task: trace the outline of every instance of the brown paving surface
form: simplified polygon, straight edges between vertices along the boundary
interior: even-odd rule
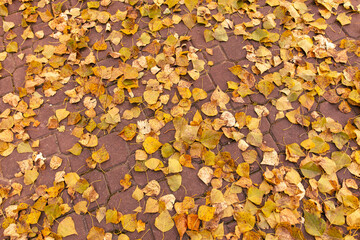
[[[204,203],[203,197],[209,189],[197,176],[197,170],[203,166],[201,159],[194,159],[193,164],[196,169],[184,168],[182,174],[184,187],[175,192],[171,191],[162,172],[149,171],[145,172],[134,171],[135,151],[143,146],[134,141],[126,142],[117,135],[123,127],[134,121],[122,120],[111,132],[98,131],[99,146],[104,145],[110,154],[110,160],[93,169],[87,167],[85,161],[94,149],[84,148],[80,156],[75,156],[67,151],[79,140],[70,134],[75,126],[67,126],[64,132],[48,129],[47,122],[57,109],[66,107],[70,112],[83,111],[83,104],[71,104],[66,102],[64,91],[74,88],[77,84],[72,80],[52,97],[44,97],[44,104],[36,111],[36,118],[41,124],[37,127],[28,126],[26,130],[32,140],[40,140],[40,144],[36,151],[41,152],[46,159],[46,169],[41,171],[34,185],[24,186],[21,196],[14,196],[3,203],[2,208],[24,201],[31,204],[30,197],[38,186],[43,185],[52,186],[55,170],[50,169],[48,165],[52,156],[60,156],[63,160],[62,169],[66,172],[76,172],[92,184],[100,197],[87,208],[93,215],[98,206],[105,206],[109,209],[115,208],[124,214],[131,213],[138,205],[145,207],[145,199],[138,202],[131,197],[136,186],[144,187],[151,180],[157,180],[161,187],[161,195],[174,194],[180,203],[186,195],[195,197],[197,204]],[[162,30],[160,34],[164,40],[169,32],[190,35],[191,39],[187,44],[203,50],[198,54],[200,59],[213,62],[214,66],[205,65],[205,70],[192,86],[202,88],[210,94],[218,85],[224,92],[227,88],[227,81],[238,81],[237,77],[227,69],[238,64],[242,65],[250,63],[249,70],[252,64],[246,60],[246,51],[242,48],[247,44],[253,44],[256,48],[259,43],[235,35],[229,30],[229,41],[220,43],[216,41],[205,43],[203,35],[204,27],[198,25],[189,31],[182,23],[173,28]],[[19,88],[24,86],[27,66],[25,62],[26,56],[32,53],[37,47],[54,41],[49,35],[53,32],[47,24],[40,22],[31,24],[33,32],[42,29],[46,36],[42,39],[35,38],[22,41],[21,35],[24,29],[21,25],[22,12],[19,8],[21,3],[15,1],[8,6],[9,14],[0,21],[15,22],[15,27],[11,30],[18,35],[14,40],[19,44],[19,52],[10,53],[2,64],[0,83],[0,98],[10,92],[19,94]],[[285,145],[295,142],[299,143],[307,138],[308,128],[292,124],[286,118],[275,120],[277,111],[270,101],[281,96],[277,88],[267,99],[260,93],[243,98],[244,103],[231,102],[228,107],[232,113],[243,111],[256,118],[254,107],[258,104],[266,106],[270,111],[269,115],[261,119],[260,129],[264,135],[264,143],[278,152],[281,159],[281,164],[296,166],[284,161]],[[84,239],[93,225],[104,228],[106,232],[113,232],[113,239],[117,239],[117,235],[121,230],[120,224],[111,224],[99,223],[88,214],[79,216],[71,210],[67,215],[75,219],[77,234],[64,239]],[[333,16],[326,22],[332,26],[325,31],[325,35],[337,44],[343,37],[360,38],[360,14],[353,13],[352,24],[342,27]],[[352,111],[347,114],[339,112],[338,104],[332,104],[317,96],[311,111],[301,108],[307,114],[316,111],[339,122],[344,126],[348,120],[357,116],[360,110],[357,106],[352,106]],[[155,214],[138,213],[138,218],[146,223],[146,232],[127,233],[130,239],[178,239],[178,234],[175,227],[164,235],[154,226]],[[5,185],[16,182],[23,183],[23,179],[14,177],[15,173],[19,172],[17,161],[29,158],[32,153],[19,153],[15,150],[10,156],[1,158],[1,184]],[[242,161],[242,155],[235,141],[222,137],[218,150],[230,152],[233,158]],[[117,66],[118,62],[107,55],[110,50],[118,51],[120,47],[108,43],[108,50],[98,52],[98,66]],[[161,130],[160,143],[172,142],[174,138],[171,122]],[[251,177],[254,183],[260,184],[263,180],[262,171],[255,162],[251,167]],[[132,177],[132,186],[125,192],[119,182],[128,172]],[[114,15],[116,8],[124,9],[124,3],[114,2],[108,7],[100,7]],[[225,220],[225,234],[234,232],[236,222],[230,218]],[[131,47],[140,34],[136,33],[134,37],[123,37],[122,44],[127,47]],[[0,53],[10,41],[6,39],[6,34],[0,27]],[[102,36],[92,28],[88,34],[91,46]],[[62,10],[70,9],[75,6],[80,7],[85,5],[72,0],[65,1]],[[71,199],[64,190],[63,200],[72,208],[81,198]],[[144,108],[138,120],[142,120],[153,116],[153,111]],[[207,100],[194,104],[186,118],[191,119],[196,110]],[[349,63],[358,67],[358,57],[349,52]],[[313,1],[305,2],[315,15],[319,15],[316,11],[318,7]],[[133,106],[126,102],[118,106],[121,115],[127,109]],[[339,181],[349,177],[349,172],[338,173]],[[247,20],[233,16],[234,25]],[[2,113],[10,105],[0,102],[0,109]],[[205,48],[213,48],[213,55],[206,54]],[[342,68],[342,63],[333,67],[339,72]],[[271,70],[266,73],[281,69],[283,64]],[[268,12],[271,8],[267,6],[260,12]],[[257,150],[261,160],[262,153],[258,148],[249,147]],[[292,107],[297,108],[300,103],[294,102]],[[18,55],[23,53],[25,57],[22,61]],[[239,194],[240,201],[245,198],[244,194]],[[264,7],[264,2],[260,0],[259,5]],[[161,158],[160,154],[156,153],[153,156]],[[140,94],[143,89],[133,91]],[[166,106],[165,110],[170,110],[172,106]],[[312,238],[303,231],[307,239]],[[36,89],[42,95],[42,88]],[[84,57],[89,53],[84,49]],[[332,143],[330,149],[336,149]],[[101,112],[100,106],[95,111]],[[4,232],[0,229],[0,236]],[[339,12],[344,10],[339,7]],[[0,220],[4,220],[3,215]]]

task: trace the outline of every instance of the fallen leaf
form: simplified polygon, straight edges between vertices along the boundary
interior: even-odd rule
[[[172,229],[174,226],[175,225],[173,221],[171,216],[167,210],[165,210],[161,212],[160,215],[155,218],[155,225],[160,231],[165,232],[166,232]]]
[[[213,177],[213,170],[211,168],[207,167],[201,167],[203,168],[199,169],[198,176],[204,183],[208,185]]]
[[[66,237],[72,235],[76,235],[78,234],[75,228],[75,225],[73,219],[71,217],[67,217],[61,221],[58,226],[57,233],[58,234],[62,237]]]
[[[105,233],[104,229],[97,227],[93,226],[90,230],[87,236],[87,240],[104,240],[105,234]]]
[[[155,153],[162,145],[158,140],[152,137],[147,137],[143,143],[143,146],[146,152],[149,154]]]

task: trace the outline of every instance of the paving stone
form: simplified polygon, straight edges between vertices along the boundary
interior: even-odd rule
[[[90,171],[90,172],[83,175],[82,177],[86,179],[88,182],[94,186],[95,190],[99,195],[99,197],[96,201],[91,203],[88,207],[89,211],[100,205],[102,205],[106,203],[110,196],[110,192],[109,192],[104,174],[102,172],[95,169],[96,170]]]
[[[174,140],[175,132],[173,124],[170,122],[166,124],[160,131],[161,132],[159,136],[159,141],[164,144],[172,142]]]
[[[12,4],[8,4],[6,5],[8,10],[8,14],[10,15],[15,14],[18,10],[19,12],[19,8],[21,4],[20,3],[20,2],[13,1],[13,3]]]
[[[50,168],[48,162],[49,164],[50,159],[47,159],[46,162],[46,169],[44,170],[38,170],[39,174],[39,175],[35,182],[35,186],[37,187],[41,185],[45,185],[48,187],[52,187],[55,180],[55,173],[58,171],[53,170]],[[60,171],[60,169],[57,170]]]
[[[137,212],[133,211],[140,206],[143,207],[143,211],[137,213],[137,220],[140,220],[146,223],[146,230],[149,229],[149,221],[154,214],[146,213],[144,213],[146,204],[146,200],[150,197],[145,197],[139,202],[136,200],[132,198],[132,194],[135,189],[135,187],[134,186],[123,192],[118,192],[111,196],[108,203],[107,204],[107,208],[110,209],[115,209],[125,215],[126,214],[133,214]],[[130,238],[130,236],[135,238],[133,239],[137,239],[140,235],[141,236],[145,234],[145,232],[141,232],[137,234],[128,232],[126,233]],[[122,228],[122,226],[118,224],[117,228]]]
[[[234,64],[230,62],[224,62],[222,63],[212,67],[211,68],[209,72],[209,74],[216,85],[218,85],[224,92],[227,88],[227,81],[237,81],[238,78],[228,70],[230,67],[234,66]]]
[[[228,60],[237,61],[244,59],[246,56],[246,50],[242,48],[247,44],[250,42],[244,41],[242,36],[232,36],[230,37],[229,37],[228,41],[222,43],[221,46],[228,59]]]
[[[284,118],[277,121],[271,125],[271,131],[272,135],[276,138],[274,139],[278,144],[280,152],[285,150],[285,145],[289,144],[294,143],[294,142],[299,143],[306,139],[307,139],[307,130],[299,125],[297,124],[292,124],[285,118]]]
[[[7,94],[8,93],[13,91],[13,82],[11,77],[9,75],[8,77],[2,78],[0,78],[0,97],[1,97]]]
[[[235,227],[237,226],[237,222],[236,221],[232,221],[230,222],[225,224],[224,228],[225,232],[225,234],[228,233],[234,233],[235,231]]]
[[[360,16],[357,14],[351,15],[352,19],[351,20],[351,24],[343,26],[344,31],[346,32],[349,37],[356,38],[360,35],[360,23],[359,25],[360,20]]]
[[[280,144],[276,142],[272,136],[270,135],[272,134],[264,134],[263,139],[263,143],[267,145],[266,146],[273,148],[279,153],[280,150],[279,147]]]
[[[34,41],[32,40],[34,39],[26,39],[25,42],[21,35],[23,34],[24,30],[26,30],[27,29],[20,26],[15,26],[12,30],[17,36],[16,38],[11,41],[16,41],[18,43],[19,51],[23,49],[24,49],[28,48],[32,46]]]
[[[243,160],[242,156],[241,151],[238,147],[237,144],[238,146],[237,142],[233,141],[234,142],[230,142],[230,144],[226,144],[222,146],[221,147],[221,152],[229,152],[231,155],[232,159],[233,159],[238,163],[243,162]]]
[[[82,174],[88,171],[89,171],[89,169],[86,163],[86,159],[90,157],[91,156],[91,152],[90,149],[84,148],[79,156],[71,155],[73,154],[69,153],[66,155],[64,155],[63,161],[68,163],[71,167],[71,170],[78,173],[78,174]]]
[[[14,174],[19,172],[20,170],[19,166],[16,161],[20,161],[31,158],[32,153],[18,153],[16,149],[14,149],[13,153],[10,155],[2,159],[1,160],[1,168],[3,176],[4,177],[8,179],[14,178]]]
[[[130,153],[126,142],[116,133],[112,133],[105,136],[99,138],[99,143],[98,148],[99,148],[103,145],[104,145],[108,152],[110,156],[109,160],[101,164],[101,169],[102,167],[105,171],[106,170],[115,165],[117,165],[125,162]]]
[[[42,153],[44,157],[48,157],[56,153],[59,153],[59,151],[57,139],[55,134],[48,136],[41,139],[40,142],[39,148],[35,148],[34,150]]]
[[[247,97],[242,98],[243,102],[234,102],[234,100],[232,100],[231,99],[230,104],[235,113],[240,111],[244,111],[244,109],[246,109],[250,104],[251,106],[251,98],[250,100],[249,96],[245,96]]]
[[[127,232],[126,235],[131,239],[137,239],[150,240],[154,240],[154,238],[151,231],[149,230],[151,229],[146,229],[145,231],[138,233],[137,231],[133,232]]]
[[[216,47],[210,48],[213,52],[213,55],[211,55],[207,53],[204,54],[207,60],[208,61],[212,61],[214,64],[215,65],[222,62],[226,60],[226,56],[223,51],[219,45],[215,46]]]
[[[181,36],[188,35],[186,34],[190,31],[189,30],[185,25],[180,24],[178,25],[174,26],[176,27],[165,28],[159,31],[159,32],[163,39],[166,39],[169,35],[173,34],[174,35],[175,33]]]
[[[75,240],[79,239],[79,236],[87,236],[88,233],[90,229],[88,228],[87,227],[84,221],[84,217],[75,213],[73,213],[71,214],[60,218],[55,221],[53,229],[57,229],[58,225],[61,221],[67,217],[71,217],[74,222],[76,233],[77,231],[77,235],[71,235],[66,237],[65,239],[68,240]],[[96,222],[96,219],[95,220]]]
[[[260,185],[264,179],[263,176],[263,172],[261,171],[257,171],[250,173],[250,177],[252,181],[255,186]]]
[[[26,65],[26,57],[32,54],[33,54],[33,52],[32,48],[27,48],[25,49],[20,49],[22,50],[15,54],[14,53],[15,67],[16,68],[14,72],[19,68]],[[27,69],[26,67],[25,71],[26,73],[26,69]],[[23,57],[22,55],[23,53]]]
[[[116,209],[122,213],[123,214],[132,214],[136,212],[132,211],[138,207],[139,207],[139,202],[136,200],[132,198],[132,194],[135,189],[135,186],[132,186],[124,192],[118,192],[111,196],[107,204],[107,208],[112,209]],[[144,199],[140,201],[144,204]]]
[[[230,15],[230,19],[233,21],[234,25],[240,24],[242,23],[251,21],[251,20],[246,14],[242,13],[238,14],[236,14]]]
[[[185,196],[198,197],[205,193],[205,192],[209,190],[209,188],[197,175],[197,173],[202,166],[203,168],[203,165],[198,164],[194,162],[193,163],[193,167],[194,165],[195,169],[187,168],[184,167],[182,173],[181,172],[182,178],[182,184],[186,189]]]
[[[264,105],[272,104],[270,103],[271,99],[277,99],[280,95],[279,89],[276,86],[273,91],[271,93],[267,98],[262,94],[259,93],[255,94],[249,95],[249,97],[253,103]]]
[[[15,65],[14,54],[8,54],[6,60],[6,61],[1,62],[1,63],[3,70],[1,70],[1,74],[3,77],[8,76],[15,71],[16,66]]]
[[[58,145],[61,153],[66,154],[68,153],[68,150],[72,148],[79,140],[80,139],[70,134],[74,128],[74,126],[68,126],[66,125],[65,131],[60,133],[61,132],[56,132],[56,136],[58,141]]]
[[[10,198],[3,202],[2,206],[5,210],[9,205],[15,204],[17,204],[20,202],[26,202],[30,204],[33,204],[33,201],[28,197],[35,193],[35,189],[34,186],[30,185],[24,185],[24,183],[23,178],[15,178],[8,181],[1,181],[0,185],[1,184],[4,186],[14,183],[17,183],[22,184],[23,188],[20,195],[16,195]]]
[[[124,179],[126,173],[127,175],[130,171],[128,170],[130,170],[127,164],[122,164],[111,168],[110,170],[105,173],[105,176],[107,180],[107,184],[109,188],[111,194],[115,193],[115,192],[123,189],[123,188],[120,184],[120,180],[123,179]]]
[[[85,225],[88,230],[84,236],[84,237],[87,236],[87,235],[92,227],[97,227],[101,228],[105,230],[105,232],[111,232],[115,230],[115,229],[119,229],[120,225],[117,224],[117,225],[109,223],[106,224],[106,220],[105,218],[99,223],[96,218],[96,210],[92,210],[94,211],[91,211],[91,215],[89,214],[85,214],[87,215],[83,216],[83,220]]]
[[[22,20],[22,16],[21,12],[14,12],[16,13],[9,14],[9,15],[4,17],[4,21],[9,22],[13,22],[15,26],[14,26],[13,30],[16,27],[20,26]]]
[[[3,41],[3,37],[5,33],[3,29],[4,28],[0,28],[0,48],[1,50],[5,49],[5,47]]]
[[[158,230],[155,226],[151,226],[151,229],[154,236],[154,239],[177,239],[178,235],[178,233],[176,229],[176,227],[174,227],[170,230],[169,231],[164,233]],[[154,224],[155,220],[154,220],[150,222],[153,224]]]
[[[35,39],[37,40],[33,42],[32,49],[34,49],[34,50],[41,46],[42,48],[45,45],[52,45],[55,39],[49,36],[46,36],[45,34],[44,38],[40,39]]]
[[[267,104],[266,106],[269,111],[269,115],[267,117],[268,120],[271,124],[275,122],[276,116],[279,111],[276,108],[276,107],[271,104]]]
[[[346,33],[345,33],[343,28],[339,22],[335,19],[337,17],[333,16],[326,22],[330,23],[325,31],[325,35],[329,38],[334,42],[338,40],[346,38]]]
[[[193,83],[193,87],[196,88],[201,88],[205,90],[207,92],[213,91],[215,88],[213,82],[208,74],[204,74],[206,75],[201,75],[200,78]]]
[[[142,187],[143,187],[148,183],[148,179],[153,180],[159,180],[164,178],[164,174],[160,171],[153,171],[149,170],[145,172],[139,172],[132,170],[131,172],[131,176],[132,176],[136,184]],[[135,161],[129,161],[129,165],[134,167]]]
[[[15,70],[13,74],[13,78],[15,89],[18,93],[18,88],[20,87],[24,87],[25,82],[26,72],[27,66],[22,66],[16,69]]]
[[[48,130],[47,125],[48,120],[50,116],[54,115],[55,112],[51,106],[45,103],[44,103],[41,108],[42,109],[38,109],[34,110],[37,114],[36,118],[40,123],[37,127],[33,127],[31,124],[30,126],[26,128],[27,131],[30,136],[30,138],[35,140],[39,138],[40,137],[48,135],[52,132]]]
[[[205,41],[204,35],[203,35],[205,28],[202,26],[195,25],[188,33],[188,35],[192,36],[191,41],[192,45],[197,48],[202,49],[212,47],[218,45],[218,42],[216,41],[211,41],[207,43]]]
[[[348,119],[354,118],[356,115],[357,114],[353,111],[347,114],[340,112],[338,108],[338,104],[332,104],[326,101],[319,104],[319,111],[326,117],[330,117],[344,126],[347,124]]]

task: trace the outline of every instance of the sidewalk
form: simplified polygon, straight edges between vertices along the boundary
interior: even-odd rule
[[[350,230],[360,227],[359,191],[360,161],[359,148],[360,108],[358,57],[360,53],[359,3],[343,1],[297,1],[291,2],[275,0],[245,2],[226,0],[219,1],[159,0],[152,2],[134,0],[126,1],[32,1],[4,0],[0,5],[0,98],[0,204],[1,238],[7,239],[217,239],[359,239],[358,233]]]

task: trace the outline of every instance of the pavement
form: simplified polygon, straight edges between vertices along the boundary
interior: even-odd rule
[[[106,224],[104,219],[100,224],[95,218],[96,210],[103,205],[108,209],[116,209],[123,214],[131,214],[138,206],[145,207],[145,198],[139,202],[132,197],[135,187],[144,188],[151,179],[158,181],[161,188],[160,196],[174,194],[177,202],[182,202],[186,196],[196,198],[196,204],[204,204],[206,195],[211,188],[200,180],[196,172],[205,165],[201,159],[193,159],[193,168],[182,167],[182,186],[175,192],[171,191],[163,172],[149,170],[141,172],[135,170],[135,152],[143,147],[135,138],[130,141],[126,141],[118,135],[126,125],[154,117],[154,112],[144,104],[139,105],[141,110],[138,118],[127,120],[123,118],[124,112],[136,106],[126,99],[124,103],[116,105],[122,120],[111,128],[104,130],[97,129],[93,132],[98,138],[98,147],[83,147],[81,154],[77,156],[67,151],[80,141],[75,135],[76,126],[83,127],[87,125],[83,100],[71,104],[71,97],[64,92],[74,89],[81,80],[71,76],[65,84],[65,80],[53,96],[45,96],[46,84],[60,83],[55,79],[38,85],[32,89],[42,96],[43,102],[40,107],[33,109],[34,114],[30,124],[22,126],[12,142],[16,146],[27,139],[25,133],[29,136],[28,144],[33,146],[32,150],[45,156],[45,169],[39,170],[39,176],[33,184],[25,185],[23,177],[14,177],[21,170],[17,162],[31,158],[33,153],[28,151],[20,153],[17,147],[10,155],[2,157],[0,161],[0,183],[4,187],[16,183],[23,185],[22,194],[3,199],[2,208],[3,212],[8,206],[24,202],[31,204],[35,203],[29,198],[43,185],[53,186],[56,171],[75,172],[90,183],[99,195],[97,200],[89,204],[87,214],[78,214],[72,209],[64,216],[71,216],[75,222],[77,235],[72,235],[63,239],[85,239],[90,230],[94,226],[104,228],[105,232],[112,233],[112,239],[116,239],[123,230],[121,224]],[[47,9],[54,14],[54,7],[61,1],[24,1],[10,0],[10,2],[2,1],[1,6],[6,6],[8,14],[1,13],[1,25],[7,22],[13,22],[14,26],[5,32],[4,26],[0,28],[0,53],[5,51],[10,43],[16,42],[19,49],[15,52],[9,52],[1,63],[0,78],[0,98],[10,93],[20,96],[33,77],[30,71],[37,71],[27,60],[30,55],[41,57],[38,50],[46,45],[57,46],[58,42],[53,35],[56,31],[40,18],[35,16],[35,21],[24,24],[24,18],[31,15],[29,6],[42,6],[37,9],[43,12]],[[280,71],[285,66],[282,61],[278,67],[272,67],[263,74],[254,74],[252,70],[254,63],[248,60],[245,45],[253,45],[256,49],[260,46],[259,42],[250,39],[246,40],[240,35],[235,35],[233,29],[227,29],[228,40],[206,42],[204,38],[205,26],[198,24],[189,30],[182,22],[170,28],[161,29],[156,36],[163,41],[171,34],[192,36],[185,44],[189,50],[192,46],[200,50],[196,54],[199,59],[207,63],[198,80],[192,82],[192,87],[204,89],[208,94],[207,99],[193,103],[185,118],[191,121],[195,113],[209,98],[217,86],[230,96],[232,92],[228,89],[227,81],[239,82],[239,78],[228,69],[236,65],[247,66],[247,71],[255,76],[256,82],[268,74]],[[269,111],[268,115],[261,117],[259,128],[263,135],[263,141],[266,146],[274,148],[280,157],[281,166],[300,168],[297,164],[285,161],[286,145],[293,143],[300,143],[307,138],[310,127],[292,123],[285,117],[276,120],[277,108],[271,103],[282,95],[280,86],[275,86],[273,92],[266,98],[255,90],[255,94],[243,97],[239,102],[231,100],[227,107],[231,113],[242,112],[256,118],[255,106],[265,106]],[[304,115],[309,116],[314,111],[323,116],[331,118],[344,126],[359,114],[360,108],[352,104],[348,113],[340,112],[339,107],[343,100],[333,101],[316,95],[314,104],[307,110],[297,101],[292,102],[293,109],[300,107]],[[351,24],[342,26],[333,14],[326,21],[328,26],[323,34],[338,46],[344,38],[357,40],[360,35],[360,14],[351,11]],[[110,52],[117,52],[123,47],[133,48],[140,37],[142,28],[146,27],[149,19],[144,17],[145,26],[139,20],[140,30],[133,36],[123,36],[119,45],[106,41],[107,50],[96,52],[96,66],[118,67],[121,60],[111,57]],[[136,217],[146,223],[145,230],[140,232],[124,231],[131,239],[180,239],[175,226],[164,234],[155,227],[156,214],[140,211]],[[58,126],[49,129],[50,123],[49,119],[56,114],[57,110],[66,108],[70,112],[79,113],[83,116],[77,125],[70,125],[64,119]],[[218,145],[214,151],[230,152],[232,158],[243,163],[243,155],[236,141],[222,136]],[[98,165],[93,169],[89,168],[86,161],[99,146],[104,146],[109,154],[109,160]],[[331,69],[340,72],[348,65],[355,67],[359,65],[358,56],[353,52],[348,52],[347,64],[331,62]],[[175,131],[171,122],[160,129],[159,142],[164,143],[173,143]],[[251,179],[254,184],[261,184],[264,179],[263,174],[265,168],[254,162],[250,165]],[[110,33],[103,30],[98,32],[92,26],[85,34],[89,39],[89,46],[100,40],[108,37]],[[237,239],[231,237],[235,231],[236,221],[231,217],[224,220],[224,239]],[[119,8],[123,12],[128,5],[120,1],[110,1],[109,6],[100,6],[99,10],[107,11],[114,15]],[[80,2],[70,0],[62,2],[61,12],[77,8],[86,8],[87,1]],[[64,202],[72,208],[82,200],[81,196],[72,197],[65,189],[61,196]],[[250,19],[244,14],[229,14],[225,17],[231,20],[234,26]],[[24,40],[22,36],[29,25],[33,33],[43,30],[44,36],[40,38],[36,36]],[[313,1],[305,1],[315,19],[320,17],[318,4]],[[0,106],[1,113],[12,108],[10,116],[22,111],[20,107],[14,107],[1,101]],[[340,183],[350,178],[359,183],[349,172],[343,169],[337,173]],[[263,1],[257,1],[258,11],[267,15],[272,8]],[[55,155],[63,160],[59,169],[55,170],[49,166],[50,160]],[[127,173],[131,176],[131,185],[126,191],[120,183]],[[95,122],[100,123],[100,116],[104,113],[103,106],[97,101]],[[83,60],[89,53],[89,49],[85,48],[80,51],[74,62]],[[323,60],[308,57],[303,54],[302,59],[318,66]],[[103,87],[111,94],[116,86],[115,82],[108,81]],[[280,55],[278,46],[275,44],[269,48],[274,56]],[[138,96],[146,89],[143,84],[137,89],[132,90]],[[161,110],[169,113],[175,104],[170,103]],[[120,29],[120,22],[111,23],[113,29]],[[263,153],[257,147],[249,146],[257,151],[260,160]],[[58,223],[65,217],[61,216],[51,230],[56,231]],[[151,155],[156,158],[163,159],[159,151]],[[350,12],[340,6],[337,13]],[[246,200],[246,194],[238,194],[241,201]],[[337,149],[332,143],[328,155]],[[25,94],[22,98],[29,104],[30,98]],[[305,239],[313,239],[304,230]],[[353,150],[359,148],[354,138]],[[171,99],[176,91],[172,89],[169,93]],[[44,214],[40,218],[38,228],[42,228],[41,223]],[[247,31],[251,32],[256,28],[248,27]],[[4,221],[6,216],[2,215],[0,221]],[[105,29],[106,24],[97,24]],[[344,86],[339,83],[333,88]],[[181,78],[188,81],[188,75]],[[145,75],[144,79],[150,79],[149,75]],[[310,37],[316,35],[310,31]],[[5,232],[1,228],[0,236]],[[169,212],[174,215],[175,209]],[[89,93],[84,96],[94,96]],[[185,234],[184,239],[190,238]],[[72,63],[68,66],[76,66]]]

